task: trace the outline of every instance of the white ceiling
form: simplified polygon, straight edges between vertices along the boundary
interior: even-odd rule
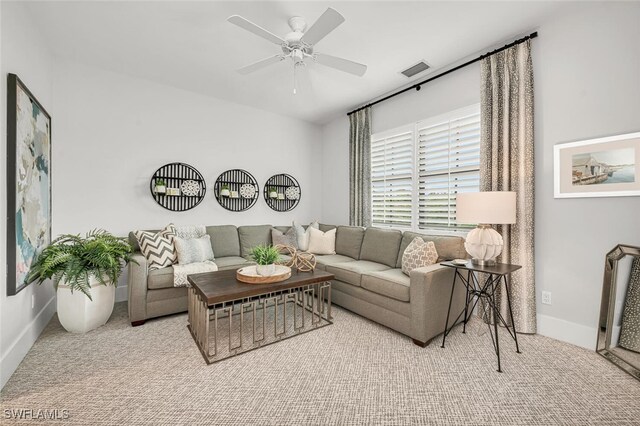
[[[464,57],[536,28],[545,18],[563,6],[556,2],[401,2],[397,1],[303,2],[61,2],[29,3],[34,19],[57,56],[239,103],[317,123],[325,123],[337,115],[406,84],[408,80],[398,72],[424,58],[434,69],[442,68]],[[288,18],[295,15],[303,16],[310,25],[330,5],[345,16],[346,21],[317,45],[317,51],[357,61],[370,66],[364,77],[357,77],[311,63],[300,78],[298,95],[292,95],[292,66],[289,61],[284,61],[249,75],[239,75],[234,69],[280,52],[278,47],[225,21],[228,16],[237,13],[279,35],[289,32]],[[427,72],[416,76],[423,79]]]

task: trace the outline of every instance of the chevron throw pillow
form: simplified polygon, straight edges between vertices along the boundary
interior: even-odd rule
[[[418,268],[435,264],[438,258],[438,254],[436,250],[435,245],[432,241],[427,242],[419,237],[415,237],[404,251],[402,258],[402,272],[409,276],[412,270]]]
[[[176,230],[174,224],[169,224],[164,229],[157,233],[148,231],[137,231],[133,233],[138,241],[142,254],[147,258],[149,270],[159,269],[170,266],[177,262],[177,256],[174,244],[174,239],[176,236]]]

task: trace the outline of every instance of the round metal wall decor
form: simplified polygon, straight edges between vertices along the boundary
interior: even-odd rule
[[[297,180],[290,175],[286,174],[278,174],[271,177],[267,180],[263,189],[264,198],[268,206],[272,209],[279,212],[286,212],[295,208],[299,203],[301,196],[301,189]]]
[[[237,212],[245,211],[252,207],[258,199],[259,189],[256,179],[247,171],[239,169],[233,169],[223,172],[217,179],[214,186],[214,192],[216,199],[221,206],[227,210]]]
[[[150,191],[155,201],[164,208],[171,211],[184,211],[189,210],[197,206],[203,200],[206,193],[206,184],[204,179],[198,170],[191,166],[183,163],[169,163],[156,170],[150,181]]]

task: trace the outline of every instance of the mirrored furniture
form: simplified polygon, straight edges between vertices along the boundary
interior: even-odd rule
[[[606,255],[597,347],[597,352],[625,371],[640,380],[640,247],[620,244]]]

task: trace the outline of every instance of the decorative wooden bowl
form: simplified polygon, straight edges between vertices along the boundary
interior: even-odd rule
[[[275,274],[268,276],[262,276],[257,274],[256,265],[252,265],[237,270],[236,276],[238,281],[250,284],[263,284],[281,282],[291,277],[291,268],[283,265],[275,265]]]

